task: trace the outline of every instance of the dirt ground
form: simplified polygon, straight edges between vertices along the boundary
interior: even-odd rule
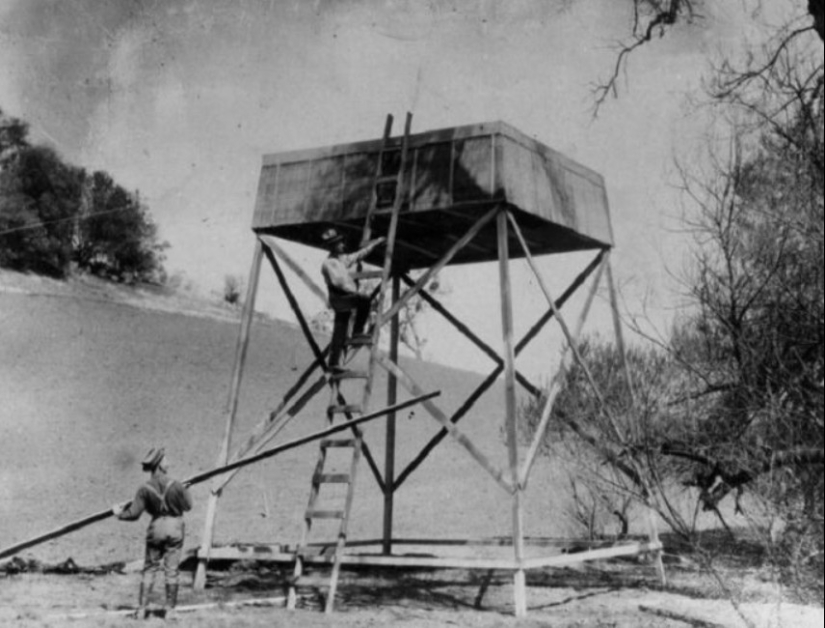
[[[177,298],[121,291],[95,283],[74,285],[0,272],[0,547],[8,546],[130,498],[142,477],[136,463],[151,446],[163,443],[170,453],[172,475],[184,477],[212,468],[225,424],[224,408],[237,334],[237,313],[213,306],[185,303]],[[313,595],[296,612],[283,609],[284,575],[278,567],[246,564],[211,573],[205,592],[194,592],[189,572],[184,575],[176,626],[345,626],[488,627],[520,626],[587,627],[746,626],[720,587],[723,583],[735,596],[753,626],[823,626],[823,609],[794,606],[758,561],[722,563],[721,581],[702,574],[691,560],[667,544],[669,588],[661,589],[651,564],[625,560],[528,573],[528,618],[513,617],[513,589],[510,575],[461,570],[344,572],[335,615],[325,617]],[[0,627],[165,625],[159,617],[139,623],[124,614],[135,604],[139,574],[133,570],[96,573],[96,566],[133,562],[140,554],[145,523],[129,524],[109,520],[22,552],[18,559],[54,566],[70,558],[82,569],[70,574],[13,572],[0,560]],[[508,533],[512,512],[499,487],[456,445],[447,439],[398,492],[395,533],[400,537],[441,536],[479,539]],[[216,543],[297,541],[315,455],[296,449],[238,476],[220,502]],[[276,404],[310,359],[295,325],[264,322],[250,349],[236,429],[244,435]],[[527,535],[559,537],[574,533],[563,516],[566,481],[552,461],[540,460],[531,483],[524,523]],[[500,391],[493,390],[461,426],[497,465],[507,456],[501,447]],[[424,390],[443,389],[439,404],[453,412],[482,377],[434,365],[408,364]],[[380,538],[382,498],[365,470],[351,524],[354,538]],[[438,428],[429,418],[410,412],[399,418],[399,468],[411,460]],[[205,486],[193,489],[196,507],[188,517],[187,550],[198,545],[208,492]],[[311,418],[286,428],[279,442],[320,428],[326,399],[315,400],[306,407]],[[383,431],[367,437],[377,460],[383,460]],[[270,600],[267,606],[246,605],[252,599]]]
[[[357,628],[381,626],[405,626],[427,628],[447,626],[486,628],[514,626],[568,628],[578,627],[655,628],[690,626],[746,626],[736,609],[691,567],[669,566],[670,587],[660,588],[650,565],[631,561],[534,572],[528,576],[529,597],[528,616],[520,620],[513,616],[511,579],[504,572],[491,574],[460,570],[343,572],[335,614],[328,616],[321,613],[321,598],[309,593],[294,612],[284,609],[284,573],[277,567],[243,565],[221,572],[211,571],[205,592],[196,592],[184,584],[176,619],[167,622],[157,616],[141,622],[128,616],[140,577],[138,573],[56,575],[24,574],[0,578],[0,625],[32,627],[152,625],[305,627],[342,626]],[[728,584],[738,588],[743,600],[738,610],[755,626],[822,627],[823,610],[760,600],[772,599],[774,591],[758,572],[737,570],[724,574]],[[257,599],[262,605],[250,605]]]

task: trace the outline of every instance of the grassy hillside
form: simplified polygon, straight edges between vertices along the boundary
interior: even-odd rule
[[[0,279],[0,445],[0,529],[4,547],[129,498],[143,477],[137,463],[150,446],[164,445],[169,453],[174,476],[185,477],[213,467],[225,424],[224,411],[238,331],[237,314],[208,304],[187,303],[95,284],[62,284],[5,273]],[[511,508],[501,488],[459,447],[448,438],[397,493],[396,534],[402,536],[472,537],[510,532]],[[248,541],[293,543],[298,539],[316,448],[306,445],[241,473],[220,502],[217,542]],[[237,444],[274,407],[311,359],[298,328],[284,322],[259,321],[254,325],[235,434]],[[49,561],[71,557],[85,563],[127,559],[139,554],[144,525],[109,521],[29,550],[34,557]],[[438,403],[449,415],[481,380],[478,375],[431,364],[408,362],[405,366],[425,390],[443,390]],[[460,425],[497,463],[504,465],[501,389],[489,392]],[[528,513],[528,534],[558,534],[564,527],[556,490],[550,490],[552,470],[541,464],[532,485],[533,503]],[[366,464],[361,469],[351,537],[374,538],[381,534],[381,496]],[[421,408],[399,416],[399,470],[439,428]],[[321,393],[277,439],[276,443],[322,428],[327,392]],[[188,547],[198,544],[208,488],[195,487],[196,509],[188,516]],[[369,446],[383,467],[384,425],[380,420],[367,429]],[[374,390],[384,391],[383,379]],[[378,397],[372,407],[384,405]]]

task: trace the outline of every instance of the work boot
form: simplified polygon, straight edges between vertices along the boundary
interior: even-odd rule
[[[165,619],[173,619],[175,616],[175,608],[177,604],[178,589],[180,585],[176,584],[166,584],[166,596]]]

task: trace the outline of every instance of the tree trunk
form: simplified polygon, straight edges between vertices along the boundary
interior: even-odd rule
[[[825,35],[823,33],[825,18],[825,0],[809,0],[808,5],[808,9],[814,20],[814,27],[821,40],[825,41]]]

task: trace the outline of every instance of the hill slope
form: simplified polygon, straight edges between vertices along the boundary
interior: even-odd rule
[[[0,394],[0,526],[5,545],[17,542],[127,499],[143,478],[137,463],[150,446],[166,446],[174,475],[183,478],[213,467],[225,425],[224,411],[238,331],[237,314],[206,304],[188,303],[95,283],[68,284],[4,273],[0,282]],[[465,451],[447,438],[397,493],[395,528],[397,536],[456,537],[509,534],[511,517],[507,496]],[[240,474],[221,499],[216,542],[249,541],[292,543],[297,540],[316,450],[310,445],[284,454]],[[311,359],[299,330],[283,321],[257,321],[253,328],[235,435],[237,444],[273,409]],[[138,554],[144,526],[108,521],[29,550],[39,559],[49,561],[74,557],[76,561],[102,563]],[[410,360],[404,365],[425,390],[443,390],[438,404],[450,415],[483,378],[475,374]],[[460,425],[497,464],[504,465],[501,390],[493,387]],[[366,464],[361,472],[351,532],[353,538],[378,538],[381,528],[381,496]],[[537,498],[528,514],[528,534],[558,534],[564,523],[549,497],[550,470],[543,464],[532,486]],[[439,426],[418,408],[399,417],[398,470],[402,469]],[[277,443],[322,428],[327,395],[321,392],[278,438]],[[189,516],[188,548],[198,543],[208,490],[205,486],[195,488],[196,509]],[[383,426],[380,421],[368,429],[368,443],[383,468]],[[385,390],[380,380],[374,390]]]

